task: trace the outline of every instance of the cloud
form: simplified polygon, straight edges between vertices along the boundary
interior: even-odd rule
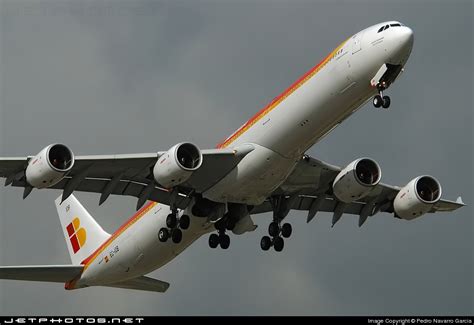
[[[163,150],[182,140],[191,140],[203,148],[213,147],[350,35],[374,23],[396,18],[415,29],[415,46],[404,74],[389,91],[393,105],[387,112],[366,105],[308,152],[316,157],[342,166],[360,156],[369,156],[380,162],[384,182],[401,186],[417,175],[428,173],[440,179],[446,199],[462,194],[469,205],[472,193],[472,2],[468,1],[397,2],[387,1],[328,2],[292,1],[211,1],[191,2],[123,1],[116,2],[6,1],[0,3],[0,154],[9,157],[35,153],[50,142],[63,141],[78,154],[149,152]],[[58,285],[0,281],[0,314],[103,314],[144,315],[379,314],[473,314],[472,210],[470,206],[454,213],[430,215],[408,223],[383,214],[373,217],[359,230],[356,217],[346,216],[331,230],[329,214],[321,214],[307,226],[304,213],[292,212],[288,218],[295,231],[282,253],[260,251],[259,243],[271,219],[270,215],[254,216],[259,227],[255,233],[232,237],[230,250],[210,250],[205,236],[152,276],[172,283],[168,293],[157,295],[97,287],[68,292]],[[53,202],[60,193],[53,191],[35,191],[23,202],[20,189],[0,188],[0,264],[68,264],[69,260]],[[77,193],[80,200],[109,232],[115,229],[134,211],[135,198],[111,197],[104,206],[97,207],[98,195]]]

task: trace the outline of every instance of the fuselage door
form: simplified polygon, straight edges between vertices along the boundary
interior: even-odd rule
[[[359,33],[353,36],[352,39],[352,54],[354,54],[362,50],[362,44],[363,32],[359,32]]]

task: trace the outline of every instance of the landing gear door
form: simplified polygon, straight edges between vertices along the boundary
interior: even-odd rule
[[[362,40],[364,31],[363,33],[363,31],[357,34],[352,37],[352,54],[354,54],[362,50]]]

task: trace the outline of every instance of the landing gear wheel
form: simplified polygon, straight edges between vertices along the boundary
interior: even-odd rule
[[[270,236],[274,237],[278,235],[280,230],[279,226],[277,222],[274,221],[270,223],[268,230]]]
[[[182,231],[180,229],[176,228],[174,229],[172,229],[171,234],[172,241],[177,244],[181,242],[182,238]]]
[[[389,96],[383,96],[383,101],[382,106],[384,109],[388,109],[390,106],[391,100]]]
[[[168,240],[169,236],[169,232],[167,228],[161,228],[158,233],[158,238],[160,242],[166,242]]]
[[[282,236],[285,238],[289,238],[291,236],[292,232],[292,226],[288,223],[284,223],[286,224],[283,224],[281,231]]]
[[[379,95],[375,95],[373,99],[373,103],[374,107],[379,108],[382,106],[384,101],[383,100],[381,96]]]
[[[210,235],[209,240],[209,246],[214,249],[215,248],[219,245],[219,236],[216,234],[214,233]]]
[[[271,246],[271,241],[270,237],[266,236],[262,237],[260,244],[262,250],[267,251],[268,251]]]
[[[166,223],[167,227],[170,228],[175,228],[177,224],[177,219],[175,214],[170,214],[167,216]]]
[[[230,238],[227,234],[223,234],[219,236],[219,240],[221,248],[224,249],[228,249],[230,245]]]
[[[190,219],[188,215],[182,215],[179,220],[179,227],[184,230],[188,229],[190,224]]]
[[[284,246],[284,241],[282,237],[275,237],[273,243],[275,251],[280,252],[283,250]]]

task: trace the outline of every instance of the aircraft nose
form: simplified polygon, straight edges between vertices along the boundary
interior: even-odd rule
[[[411,28],[404,26],[402,26],[397,29],[396,33],[392,39],[393,48],[393,52],[390,59],[391,63],[399,65],[399,64],[404,65],[407,61],[411,53],[413,47],[414,41],[414,34]]]
[[[409,27],[403,26],[398,32],[397,39],[398,37],[401,46],[405,48],[409,48],[411,50],[412,47],[414,42],[414,35],[413,31]]]

